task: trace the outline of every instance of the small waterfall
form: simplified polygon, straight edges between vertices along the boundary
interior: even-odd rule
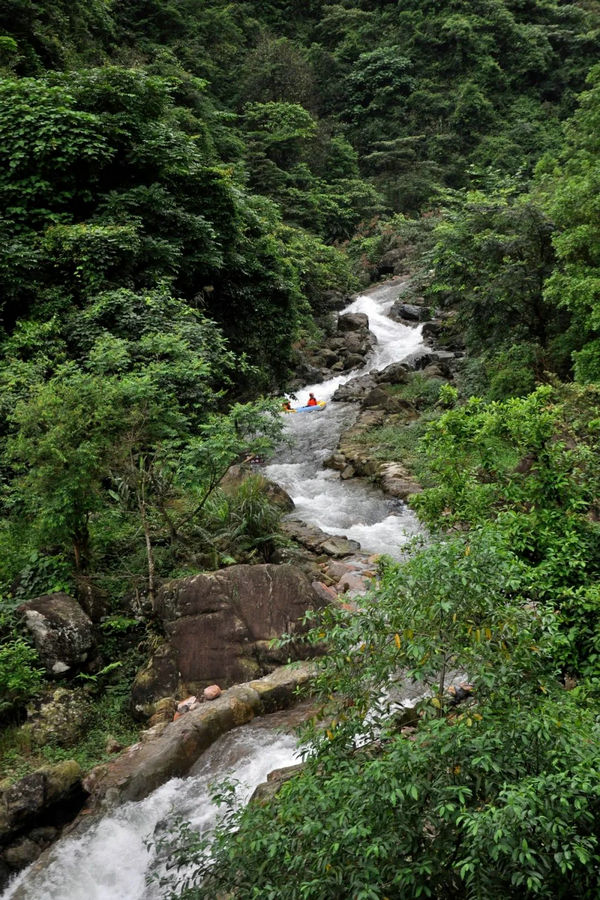
[[[200,832],[206,831],[216,822],[218,811],[211,801],[211,785],[227,779],[239,783],[236,794],[241,802],[246,802],[257,785],[264,781],[270,771],[300,762],[296,737],[288,730],[280,730],[285,721],[283,714],[273,714],[221,736],[202,756],[186,778],[173,778],[142,801],[126,803],[92,824],[79,836],[66,836],[57,842],[41,862],[35,863],[16,878],[2,896],[4,900],[158,900],[162,895],[158,885],[147,881],[148,873],[158,873],[163,869],[153,838],[165,832],[178,819],[184,819]]]

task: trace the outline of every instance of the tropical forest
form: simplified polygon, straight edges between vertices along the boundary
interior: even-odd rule
[[[600,897],[600,1],[585,0],[0,0],[0,897],[15,900],[596,900]]]

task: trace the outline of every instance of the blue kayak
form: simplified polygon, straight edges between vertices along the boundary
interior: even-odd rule
[[[321,400],[317,405],[305,406],[299,407],[295,409],[295,412],[308,412],[319,411],[325,408],[326,402]]]

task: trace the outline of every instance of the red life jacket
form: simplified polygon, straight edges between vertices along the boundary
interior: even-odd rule
[[[307,406],[316,406],[317,404],[316,398],[312,397],[308,400]]]

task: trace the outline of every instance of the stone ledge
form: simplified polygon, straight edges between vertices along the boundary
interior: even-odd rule
[[[184,776],[196,760],[219,736],[238,726],[250,722],[255,716],[293,705],[295,689],[311,680],[315,671],[315,663],[304,662],[279,668],[265,677],[227,689],[216,701],[204,704],[163,728],[157,735],[129,747],[115,760],[92,769],[84,779],[83,786],[89,794],[84,814],[101,811],[127,801],[141,800],[170,778]]]

